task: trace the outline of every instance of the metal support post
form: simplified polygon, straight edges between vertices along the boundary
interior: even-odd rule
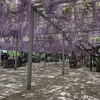
[[[57,51],[55,54],[55,65],[57,65]]]
[[[92,71],[92,55],[90,53],[90,71]]]
[[[62,38],[62,74],[64,74],[64,69],[65,65],[64,62],[65,64],[64,59],[64,44],[65,40],[64,33],[62,35],[63,40]]]
[[[30,27],[29,40],[29,51],[28,62],[27,75],[27,90],[31,89],[31,84],[32,70],[32,58],[33,46],[33,42],[34,28],[34,11],[32,7],[31,12],[30,16],[31,14],[30,19]]]
[[[46,52],[46,46],[45,48],[45,52],[44,63],[44,67],[46,67],[46,55],[47,57]]]
[[[15,40],[16,44],[15,57],[15,65],[14,69],[17,70],[17,63],[18,57],[17,57],[18,45],[18,33],[16,33],[16,42]]]

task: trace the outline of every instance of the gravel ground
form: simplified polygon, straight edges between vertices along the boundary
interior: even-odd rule
[[[11,69],[2,69],[4,68],[0,67],[0,100],[100,100],[100,73],[94,72],[96,71],[90,72],[88,68],[83,67],[74,69],[74,68],[71,69],[67,66],[69,66],[67,62],[65,62],[65,74],[61,74],[62,68],[61,62],[59,62],[56,66],[55,63],[46,63],[46,67],[44,67],[44,63],[42,62],[40,63],[33,63],[32,66],[32,89],[30,90],[26,90],[27,70],[27,65],[23,67],[18,68],[17,70]]]

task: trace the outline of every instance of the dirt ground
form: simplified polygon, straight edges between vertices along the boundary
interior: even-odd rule
[[[69,66],[67,62],[65,62],[65,72],[66,73],[62,74],[62,64],[60,61],[56,66],[55,63],[46,63],[46,67],[44,67],[44,63],[42,62],[40,63],[33,63],[32,66],[32,89],[30,90],[26,90],[27,76],[27,65],[19,68],[16,70],[12,69],[2,69],[4,68],[0,67],[0,100],[100,100],[100,73],[94,72],[96,71],[90,72],[88,68],[83,67],[74,69],[75,68],[69,68]]]

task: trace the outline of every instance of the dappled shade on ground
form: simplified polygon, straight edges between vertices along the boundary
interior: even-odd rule
[[[27,73],[26,75],[27,70],[27,66],[18,68],[18,70],[10,69],[5,69],[1,68],[0,71],[0,99],[5,100],[100,100],[100,73],[92,72],[89,71],[89,69],[83,67],[74,69],[70,69],[68,64],[67,63],[66,61],[65,66],[65,74],[62,75],[61,73],[62,67],[61,69],[62,64],[60,61],[56,66],[55,63],[47,63],[45,68],[44,66],[44,63],[33,63],[32,72],[32,89],[30,90],[26,90],[26,79]]]

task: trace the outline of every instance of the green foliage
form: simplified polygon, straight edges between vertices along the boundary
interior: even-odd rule
[[[45,56],[45,54],[41,54],[40,57],[42,60]]]
[[[69,7],[67,6],[63,8],[63,12],[66,13],[68,13]]]
[[[98,37],[98,41],[100,41],[100,37]]]
[[[84,0],[84,2],[92,2],[94,0]]]
[[[15,57],[16,52],[14,51],[8,51],[8,55],[11,57],[13,57],[13,54]],[[18,57],[20,54],[18,50],[17,55]]]

